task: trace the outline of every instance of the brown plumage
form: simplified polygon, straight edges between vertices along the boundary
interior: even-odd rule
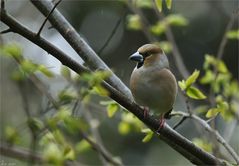
[[[157,113],[162,116],[173,108],[173,105],[176,97],[177,91],[177,85],[175,77],[169,69],[168,59],[164,53],[161,48],[156,45],[152,44],[146,44],[139,48],[137,52],[130,57],[130,59],[138,62],[136,67],[133,71],[130,80],[130,87],[135,100],[139,104],[143,106],[148,107],[155,113]]]

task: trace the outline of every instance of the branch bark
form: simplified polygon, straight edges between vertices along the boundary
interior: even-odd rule
[[[166,123],[164,127],[160,132],[160,138],[163,140],[174,149],[180,153],[186,158],[193,163],[197,165],[225,165],[223,161],[204,151],[196,146],[190,141],[175,131],[170,127]],[[0,14],[1,12],[1,21],[5,23],[12,31],[17,33],[31,41],[55,57],[65,65],[72,69],[74,71],[78,73],[86,72],[90,72],[88,69],[82,66],[78,63],[72,59],[63,52],[47,41],[43,38],[39,36],[22,25],[18,22],[11,16],[7,13],[1,9]],[[144,114],[144,110],[139,106],[127,97],[104,81],[103,80],[102,84],[110,93],[110,97],[128,110],[136,116],[145,124],[154,131],[157,131],[159,127],[159,121],[155,117],[151,116],[145,117]]]
[[[179,111],[177,112],[173,112],[172,115],[179,115],[184,117],[191,118],[195,120],[201,125],[205,128],[205,130],[214,135],[217,141],[223,145],[225,149],[229,152],[232,157],[233,157],[237,164],[239,164],[239,157],[232,147],[230,146],[218,132],[218,131],[210,127],[207,122],[197,116],[190,114],[192,115],[183,112],[179,112]]]
[[[13,147],[10,147],[2,143],[0,145],[0,154],[6,156],[16,158],[24,161],[28,161],[29,159],[29,157],[34,159],[38,163],[43,163],[43,157],[42,159],[41,155],[34,153],[33,152],[26,149]]]
[[[89,67],[92,70],[104,70],[108,71],[112,73],[112,75],[107,81],[108,83],[124,94],[130,99],[133,99],[131,92],[124,84],[109,68],[97,55],[94,51],[83,39],[67,20],[64,17],[57,9],[55,9],[48,18],[50,22],[59,32],[71,46],[85,62]],[[40,0],[31,0],[31,1],[38,9],[44,16],[48,16],[48,14],[53,10],[54,6],[50,1],[44,0],[38,1]]]

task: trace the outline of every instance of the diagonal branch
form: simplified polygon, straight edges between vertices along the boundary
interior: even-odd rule
[[[166,123],[160,134],[160,138],[190,161],[195,164],[200,165],[214,165],[218,164],[221,165],[225,165],[223,161],[204,151],[196,146],[190,141],[175,131],[170,127]],[[79,74],[83,72],[90,72],[88,69],[82,66],[52,44],[47,41],[43,38],[38,36],[30,30],[25,27],[18,22],[11,16],[4,11],[0,11],[1,15],[1,21],[5,23],[10,28],[15,32],[26,38],[34,43],[49,53],[71,69]],[[145,117],[144,114],[144,110],[138,105],[132,101],[127,97],[117,90],[104,81],[103,80],[102,84],[109,92],[109,97],[113,99],[132,113],[136,116],[146,125],[154,131],[157,131],[159,127],[159,121],[155,118],[153,116],[149,116]]]
[[[174,112],[173,111],[172,116],[179,115],[183,117],[190,118],[191,118],[195,120],[201,125],[205,128],[205,130],[214,135],[217,141],[223,145],[225,149],[229,152],[236,162],[238,165],[239,163],[239,157],[232,147],[230,146],[218,132],[218,131],[210,127],[210,125],[208,125],[208,123],[199,117],[194,115],[190,115],[190,114],[178,111],[179,112]]]
[[[238,13],[233,13],[230,18],[228,23],[227,24],[223,37],[219,46],[218,53],[217,51],[217,56],[215,56],[219,59],[223,59],[222,58],[224,51],[225,48],[228,40],[227,36],[227,32],[232,28],[233,24],[236,20]]]
[[[101,54],[107,46],[113,37],[117,30],[121,22],[122,18],[123,17],[119,18],[114,27],[111,33],[104,44],[98,52],[97,54],[100,55],[101,55]]]
[[[59,32],[71,46],[85,62],[89,67],[92,70],[104,70],[108,71],[112,73],[112,75],[107,81],[110,85],[114,86],[116,89],[125,94],[130,99],[132,99],[132,95],[129,89],[123,83],[109,68],[97,55],[94,51],[85,41],[72,26],[57,9],[55,9],[48,19],[50,22]],[[44,0],[39,1],[37,0],[31,0],[31,1],[39,10],[43,15],[47,16],[54,6],[50,1]]]

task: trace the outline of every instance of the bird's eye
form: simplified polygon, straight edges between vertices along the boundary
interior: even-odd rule
[[[145,58],[151,55],[149,52],[146,52],[143,54],[144,58]]]

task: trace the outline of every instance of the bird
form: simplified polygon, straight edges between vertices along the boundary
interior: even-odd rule
[[[170,71],[168,59],[164,52],[158,45],[154,44],[145,44],[139,48],[136,52],[129,57],[129,60],[135,61],[137,62],[136,66],[133,71],[130,78],[130,89],[132,93],[133,97],[137,104],[144,107],[144,116],[148,116],[149,109],[153,111],[154,114],[160,114],[159,124],[160,122],[158,131],[160,131],[163,127],[165,123],[165,118],[169,115],[173,108],[174,103],[176,98],[178,88],[177,87],[177,82],[174,74]]]

